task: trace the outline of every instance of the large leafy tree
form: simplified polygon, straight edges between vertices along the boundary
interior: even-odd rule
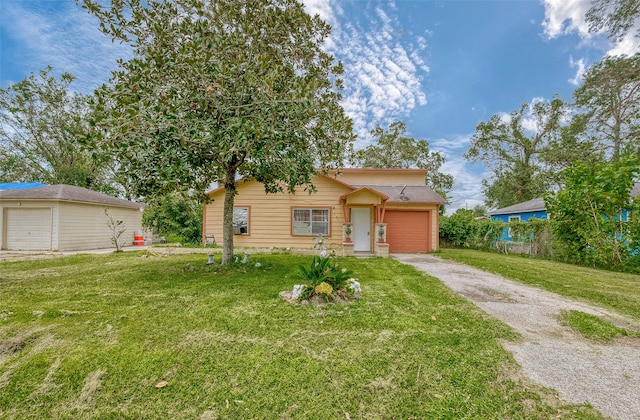
[[[486,199],[486,204],[490,207],[504,207],[542,196],[555,182],[555,172],[546,161],[551,145],[557,143],[562,138],[562,122],[566,115],[566,107],[562,100],[555,98],[549,102],[524,103],[518,110],[512,112],[509,116],[495,115],[487,122],[480,123],[471,139],[470,147],[464,157],[472,162],[480,161],[493,172],[491,180],[483,180],[483,188]]]
[[[0,89],[0,179],[5,181],[40,182],[48,184],[69,184],[112,193],[110,164],[103,155],[90,152],[82,148],[79,140],[86,135],[88,128],[89,96],[71,92],[69,87],[75,78],[70,73],[62,73],[59,78],[54,77],[52,67],[47,67],[36,74],[31,74],[23,80]]]
[[[640,160],[632,155],[613,162],[597,164],[579,162],[564,172],[565,186],[555,194],[544,197],[549,215],[557,253],[568,260],[607,267],[618,266],[638,251],[636,244],[640,233],[640,221],[638,217],[640,210],[640,201],[633,199],[630,194],[635,181],[640,173]]]
[[[379,126],[371,131],[371,135],[378,140],[374,143],[354,153],[354,164],[363,167],[386,168],[416,168],[429,169],[424,183],[445,196],[453,186],[453,176],[440,172],[440,168],[445,161],[444,156],[439,152],[430,150],[428,141],[421,139],[416,139],[405,135],[407,126],[402,122],[394,122],[389,125],[388,131]]]
[[[101,30],[116,40],[131,44],[135,57],[120,64],[120,70],[113,73],[111,84],[100,89],[96,106],[97,144],[115,153],[121,165],[120,170],[129,174],[131,191],[149,197],[177,191],[203,191],[213,182],[224,184],[223,261],[228,262],[233,258],[233,238],[232,217],[237,178],[255,179],[263,183],[267,192],[292,191],[299,185],[312,190],[311,179],[318,167],[325,169],[342,164],[343,157],[354,141],[350,122],[339,104],[342,66],[321,48],[331,28],[317,16],[311,18],[297,0],[176,0],[167,2],[154,0],[113,0],[108,5],[95,0],[84,0],[84,6],[100,20]]]
[[[621,40],[637,23],[640,16],[640,0],[593,0],[592,6],[587,13],[587,20],[590,32],[598,32],[602,30],[606,30],[610,38],[616,40]],[[638,36],[638,32],[634,35]]]
[[[619,159],[621,155],[628,153],[639,153],[640,146],[640,54],[632,57],[609,57],[591,67],[585,75],[583,83],[574,93],[575,102],[581,112],[577,117],[581,122],[583,130],[581,136],[594,145],[595,150],[608,159],[614,161]]]

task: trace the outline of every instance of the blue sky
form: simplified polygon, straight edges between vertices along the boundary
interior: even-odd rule
[[[556,94],[568,101],[584,70],[607,54],[631,54],[638,51],[638,39],[629,37],[614,45],[601,34],[588,34],[584,16],[590,5],[590,0],[425,0],[402,1],[326,0],[304,0],[309,12],[319,14],[333,26],[333,32],[325,47],[344,63],[346,72],[343,106],[353,119],[358,139],[356,146],[363,147],[370,143],[369,129],[398,120],[405,121],[410,136],[428,140],[434,150],[440,150],[448,159],[442,170],[454,175],[455,181],[448,211],[483,203],[480,182],[489,175],[480,164],[471,165],[462,158],[478,123],[489,119],[492,115],[508,113],[519,108],[522,103],[551,99]],[[78,91],[89,92],[109,78],[110,71],[116,68],[116,58],[129,58],[130,52],[124,47],[113,43],[98,31],[96,20],[77,6],[73,0],[1,0],[0,5],[0,83],[3,87],[51,64],[57,72],[67,71],[79,78],[73,87]]]

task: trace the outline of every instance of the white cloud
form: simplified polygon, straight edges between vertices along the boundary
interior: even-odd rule
[[[577,68],[575,76],[568,81],[573,85],[577,86],[581,83],[585,72],[586,72],[586,67],[584,57],[576,61],[571,56],[569,64],[571,68]]]
[[[354,21],[340,20],[341,13],[333,13],[331,41],[327,47],[328,51],[342,61],[345,69],[344,79],[345,83],[343,106],[347,114],[353,119],[355,131],[359,139],[358,143],[363,147],[371,141],[369,131],[379,125],[385,127],[394,120],[401,120],[410,114],[412,110],[427,103],[427,97],[423,89],[422,78],[430,69],[420,55],[427,47],[427,39],[423,36],[413,36],[404,31],[394,14],[396,9],[394,3],[381,3],[377,6],[362,11],[370,19],[365,28]],[[332,0],[330,6],[336,9]]]
[[[320,17],[322,19],[330,24],[334,21],[334,12],[331,6],[331,0],[303,0],[306,12],[312,16],[318,14]]]
[[[543,25],[546,35],[552,39],[564,35],[575,33],[586,42],[592,42],[595,36],[604,33],[593,34],[589,32],[589,25],[586,20],[586,13],[590,9],[592,2],[588,0],[544,0],[545,12],[545,19]],[[607,49],[607,55],[632,55],[636,53],[640,50],[640,39],[635,36],[640,27],[640,23],[637,23],[622,40],[618,42],[608,43],[605,49]]]
[[[583,0],[544,0],[545,12],[545,20],[542,24],[548,37],[553,38],[576,31],[583,37],[589,36],[588,25],[586,21],[586,14],[591,6],[591,2]]]
[[[430,149],[441,152],[447,158],[451,155],[461,155],[469,148],[471,135],[459,135],[454,137],[444,138],[431,139],[427,141],[429,141]]]
[[[500,112],[496,115],[499,115],[500,119],[500,122],[504,124],[508,124],[511,122],[511,118],[512,119],[510,114],[505,112]]]
[[[3,30],[16,41],[20,50],[22,67],[36,71],[50,64],[56,72],[69,72],[78,78],[73,87],[82,92],[90,92],[109,78],[110,69],[104,65],[111,63],[111,69],[116,69],[116,58],[128,58],[132,54],[128,47],[114,43],[99,31],[97,20],[72,2],[56,3],[57,10],[53,14],[50,10],[42,10],[35,7],[35,3],[27,2],[3,2],[1,24]]]
[[[630,30],[628,34],[611,49],[607,53],[607,55],[614,56],[618,56],[622,55],[627,56],[632,56],[640,51],[640,39],[635,36],[638,26],[637,26]]]
[[[526,132],[536,133],[538,130],[538,122],[535,118],[530,115],[527,115],[522,117],[521,124],[522,126]]]

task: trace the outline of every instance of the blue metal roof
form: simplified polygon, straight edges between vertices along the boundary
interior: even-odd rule
[[[46,184],[35,182],[21,183],[23,182],[14,182],[10,183],[0,183],[0,191],[5,190],[21,190],[33,188],[37,188],[46,186]]]

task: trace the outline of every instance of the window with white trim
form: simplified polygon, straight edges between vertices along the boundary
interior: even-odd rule
[[[325,236],[330,236],[330,208],[292,208],[292,235],[316,235],[321,234]]]
[[[249,235],[249,207],[234,207],[233,212],[233,228],[234,234],[243,235]]]

